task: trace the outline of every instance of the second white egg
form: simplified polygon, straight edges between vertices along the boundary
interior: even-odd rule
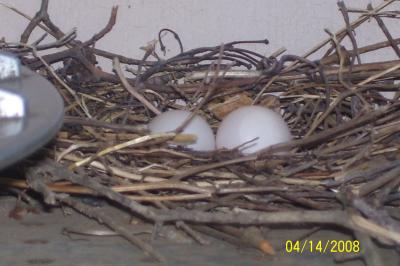
[[[276,144],[289,141],[292,137],[288,126],[280,114],[261,106],[245,106],[237,109],[224,118],[219,127],[216,136],[216,144],[217,148],[225,148],[229,149],[236,148],[245,143],[250,142],[240,147],[240,151],[245,154],[253,153],[270,146]]]

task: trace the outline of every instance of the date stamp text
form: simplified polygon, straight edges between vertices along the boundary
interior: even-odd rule
[[[285,249],[287,253],[297,253],[301,254],[306,252],[323,254],[328,253],[360,253],[360,244],[359,240],[316,240],[318,241],[312,240],[287,240],[285,244]]]

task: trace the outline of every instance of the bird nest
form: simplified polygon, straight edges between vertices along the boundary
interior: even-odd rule
[[[8,186],[28,187],[39,192],[47,204],[65,204],[106,224],[156,258],[162,261],[163,257],[146,242],[130,234],[125,229],[75,197],[79,195],[108,198],[131,214],[159,227],[167,223],[175,223],[190,236],[203,244],[204,238],[196,229],[209,227],[237,238],[270,254],[274,254],[274,249],[258,232],[260,226],[278,225],[315,224],[333,228],[344,227],[365,240],[364,247],[370,256],[378,256],[371,238],[392,246],[400,245],[400,224],[398,220],[400,161],[399,151],[400,105],[398,99],[400,72],[400,39],[393,38],[383,21],[388,17],[398,18],[398,13],[385,8],[395,1],[386,1],[374,8],[370,6],[365,10],[348,9],[342,1],[338,4],[346,25],[335,33],[325,30],[328,38],[301,56],[289,55],[282,49],[267,57],[254,51],[242,48],[242,44],[268,44],[268,40],[240,41],[185,51],[178,34],[169,29],[161,30],[157,39],[145,46],[143,59],[135,59],[95,48],[94,44],[110,31],[116,22],[117,7],[113,8],[107,26],[87,41],[77,41],[75,29],[67,34],[52,23],[47,12],[48,1],[43,0],[39,11],[22,34],[20,43],[0,42],[2,50],[18,54],[23,64],[47,78],[58,90],[65,102],[64,125],[52,143],[45,148],[45,159],[30,161],[25,180],[9,179]],[[239,148],[201,152],[191,150],[178,143],[193,141],[193,136],[181,132],[184,125],[173,132],[150,134],[146,126],[153,117],[171,109],[187,110],[204,117],[215,131],[223,118],[233,110],[245,105],[261,105],[281,113],[295,138],[291,141],[271,146],[252,154],[242,155]],[[376,20],[388,40],[358,48],[354,30],[369,20]],[[160,59],[157,50],[166,51],[162,39],[165,34],[172,34],[182,51],[169,59]],[[362,63],[362,55],[390,47],[395,57],[392,61]],[[29,44],[29,36],[35,27],[40,27],[55,38],[54,42],[43,44],[44,37]],[[95,60],[99,57],[113,61],[113,71],[102,71]],[[324,54],[319,60],[309,60],[309,56],[317,52]],[[357,20],[349,22],[349,13],[361,13]],[[389,98],[383,92],[394,92]],[[347,40],[351,45],[342,44]],[[55,47],[62,49],[54,52]]]

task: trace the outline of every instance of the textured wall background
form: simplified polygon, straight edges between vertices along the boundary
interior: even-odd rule
[[[343,19],[339,12],[335,1],[330,0],[187,0],[81,0],[58,1],[52,0],[50,4],[50,15],[52,20],[66,32],[74,27],[78,27],[78,38],[85,41],[107,23],[112,5],[119,5],[119,10],[117,24],[111,33],[97,43],[97,47],[116,52],[132,57],[140,58],[144,52],[138,48],[156,37],[160,29],[166,27],[173,29],[180,34],[185,50],[196,47],[216,45],[234,40],[262,39],[266,38],[270,40],[270,44],[267,48],[263,46],[252,48],[268,55],[283,46],[287,48],[289,53],[301,54],[328,36],[322,29],[327,28],[334,32],[344,25]],[[27,24],[27,20],[0,5],[0,37],[4,37],[9,41],[19,41],[19,35]],[[374,20],[357,30],[360,46],[384,40],[384,36]],[[1,2],[15,7],[32,17],[40,6],[40,0],[5,0]],[[382,1],[356,0],[345,1],[348,7],[365,8],[370,1],[374,6]],[[167,57],[174,55],[177,50],[177,46],[171,35],[165,38],[170,49]],[[386,57],[393,57],[393,51],[388,49],[382,53],[368,57],[368,60],[382,59]],[[393,20],[385,20],[392,32],[396,33],[397,38],[400,34],[400,27],[396,27]],[[39,35],[40,30],[36,30],[32,40]],[[391,7],[399,9],[399,2]],[[355,19],[357,14],[350,18]]]

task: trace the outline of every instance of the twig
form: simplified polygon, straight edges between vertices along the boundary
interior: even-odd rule
[[[153,257],[157,260],[161,262],[165,262],[166,261],[164,257],[156,251],[151,246],[132,234],[132,232],[124,227],[116,223],[114,219],[100,210],[90,207],[86,206],[85,204],[81,203],[76,200],[69,198],[61,197],[57,197],[57,200],[66,204],[75,209],[79,212],[89,217],[90,218],[95,219],[99,222],[104,224],[124,238],[138,247],[144,251],[146,255],[149,255]]]
[[[392,36],[385,25],[382,19],[378,16],[374,15],[373,17],[377,22],[383,33],[384,33],[397,56],[400,57],[400,50],[394,40]],[[367,8],[370,12],[373,9],[371,4],[368,4]]]
[[[146,126],[138,125],[125,125],[121,124],[109,123],[102,121],[99,120],[86,118],[70,116],[64,116],[64,124],[77,124],[96,127],[101,128],[106,128],[111,129],[117,131],[126,131],[136,133],[145,133],[148,131]]]
[[[344,2],[342,1],[340,1],[337,3],[342,14],[345,22],[346,24],[346,28],[347,34],[349,37],[353,46],[355,57],[353,57],[351,66],[352,64],[353,66],[354,59],[357,58],[358,62],[358,64],[361,64],[360,54],[359,53],[356,39],[355,38],[353,32],[353,30],[350,25],[350,19],[349,19],[347,7],[346,7]]]
[[[162,29],[161,29],[158,34],[158,39],[160,44],[160,48],[164,55],[166,54],[166,49],[162,41],[162,32],[164,32],[164,31],[172,33],[177,42],[178,42],[180,50],[180,53],[183,53],[183,46],[179,36],[176,32],[170,29],[166,28]]]
[[[365,184],[358,188],[355,188],[353,191],[354,194],[360,197],[364,196],[374,191],[385,184],[391,181],[392,179],[397,178],[400,174],[400,167],[395,167],[395,168],[385,173],[379,178],[377,178]]]
[[[98,33],[93,36],[93,37],[82,44],[83,47],[91,46],[95,44],[95,42],[96,42],[102,38],[108,33],[111,31],[116,22],[118,7],[119,6],[114,6],[112,9],[110,18],[106,26]]]
[[[155,107],[143,96],[133,87],[132,87],[126,79],[122,72],[120,65],[119,58],[115,57],[113,61],[113,67],[117,74],[123,86],[138,100],[145,106],[157,115],[161,114],[161,112]]]
[[[321,48],[330,42],[330,38],[328,38],[318,44],[305,53],[302,57],[306,58],[313,54]],[[361,16],[356,20],[351,23],[350,26],[353,30],[369,19],[370,14],[366,15]],[[375,13],[378,12],[396,1],[397,0],[389,0],[383,2],[374,9],[371,13]],[[348,26],[346,26],[339,30],[334,34],[337,36],[346,36],[344,35],[347,31]],[[291,68],[293,66],[299,62],[294,62],[294,63],[288,66],[287,69]]]
[[[310,136],[314,131],[320,124],[333,110],[343,99],[344,99],[343,94],[339,96],[341,97],[336,98],[336,100],[332,102],[326,111],[316,120],[314,122],[312,126],[306,135],[306,136]],[[355,85],[350,88],[350,92],[353,93],[355,92],[357,88],[381,77],[398,69],[400,69],[400,64],[397,64],[390,68],[373,75],[359,83]],[[347,98],[350,95],[346,95]]]

